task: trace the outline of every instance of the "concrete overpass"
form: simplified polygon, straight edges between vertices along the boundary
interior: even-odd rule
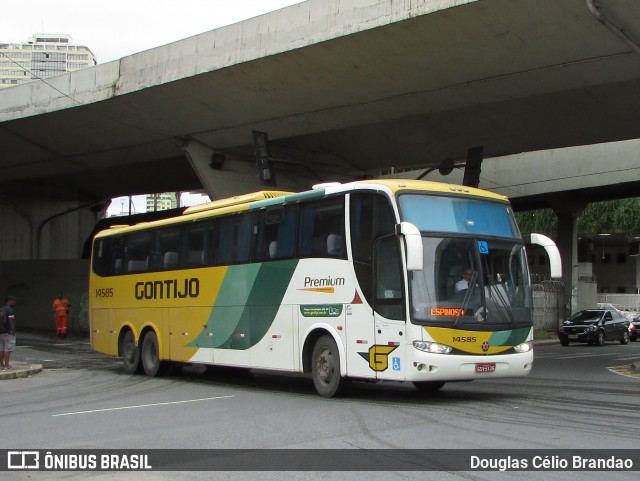
[[[383,2],[376,0],[346,0],[335,2],[311,0],[275,12],[79,72],[0,91],[0,143],[2,147],[0,193],[65,198],[90,202],[125,194],[205,188],[215,197],[257,188],[251,130],[268,132],[280,184],[291,183],[287,172],[294,172],[299,184],[371,174],[386,166],[434,166],[446,158],[463,159],[468,148],[482,144],[486,157],[640,137],[640,4],[632,0],[530,0]],[[223,169],[212,172],[196,146],[227,155]],[[185,142],[194,148],[191,165],[184,153]]]
[[[120,195],[205,188],[214,198],[258,189],[251,131],[268,132],[279,188],[300,189],[322,180],[342,180],[378,174],[381,169],[437,166],[445,159],[462,160],[470,147],[484,147],[483,176],[496,166],[491,182],[513,191],[509,178],[521,185],[527,172],[542,172],[558,192],[578,191],[584,194],[574,206],[561,196],[555,204],[571,221],[595,187],[622,182],[614,195],[631,195],[640,185],[638,160],[631,150],[618,157],[615,172],[608,170],[612,163],[571,158],[561,168],[570,173],[560,183],[554,175],[559,165],[549,154],[520,157],[519,153],[640,138],[640,3],[633,0],[493,0],[489,2],[470,0],[392,1],[367,0],[311,1],[82,71],[0,90],[0,211],[12,234],[0,234],[4,259],[77,258],[85,238],[99,215],[102,201]],[[533,195],[510,195],[524,207],[538,205],[547,192],[538,191]],[[213,153],[224,155],[224,163],[211,167]]]

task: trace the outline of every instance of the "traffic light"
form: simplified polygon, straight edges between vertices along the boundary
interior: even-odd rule
[[[261,184],[264,185],[274,187],[276,186],[275,173],[273,167],[268,144],[268,137],[266,132],[252,131],[256,162],[258,169],[258,174]]]
[[[463,181],[463,185],[470,187],[478,187],[480,178],[481,166],[483,158],[483,146],[476,147],[468,149]]]

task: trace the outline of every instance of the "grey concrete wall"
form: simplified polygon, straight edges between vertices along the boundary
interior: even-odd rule
[[[69,315],[68,328],[71,333],[88,333],[88,322],[87,299],[89,272],[89,260],[49,260],[31,261],[24,260],[20,261],[0,261],[0,293],[3,301],[8,293],[17,296],[18,300],[16,307],[16,321],[17,331],[34,329],[55,331],[55,325],[52,308],[52,303],[58,292],[62,291],[72,304]]]
[[[572,313],[578,310],[589,309],[595,308],[598,301],[597,288],[597,282],[588,282],[580,280],[578,283],[577,302],[577,307]]]
[[[0,217],[2,224],[0,231],[0,261],[23,259],[78,259],[82,257],[84,245],[100,217],[100,213],[93,210],[88,206],[77,201],[53,200],[45,197],[35,198],[30,193],[10,201],[0,199]]]

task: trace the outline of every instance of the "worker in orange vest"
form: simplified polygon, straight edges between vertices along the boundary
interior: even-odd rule
[[[58,294],[58,296],[53,302],[53,308],[54,316],[56,324],[56,331],[58,336],[62,337],[66,337],[67,331],[67,321],[69,309],[71,305],[67,298],[65,298],[62,292]]]

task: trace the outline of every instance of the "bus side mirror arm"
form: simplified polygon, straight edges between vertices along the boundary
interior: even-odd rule
[[[423,270],[423,249],[421,233],[415,225],[409,222],[402,222],[396,225],[396,234],[404,236],[406,251],[406,262],[408,271],[419,271]]]
[[[525,236],[525,241],[529,240],[529,244],[535,244],[543,246],[549,258],[550,274],[552,278],[562,278],[562,266],[561,257],[557,246],[553,240],[541,234],[531,233],[528,240]]]

